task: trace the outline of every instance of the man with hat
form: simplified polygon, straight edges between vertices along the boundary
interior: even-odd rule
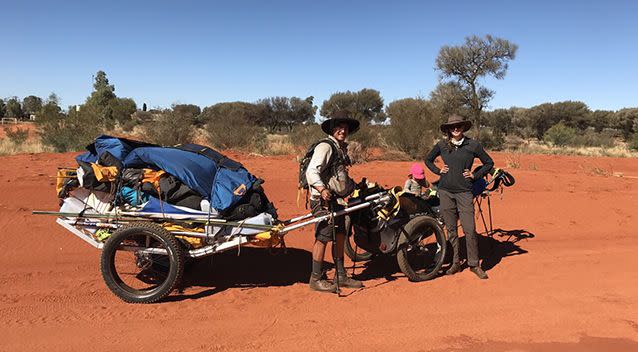
[[[453,250],[453,261],[446,274],[451,275],[456,273],[461,269],[459,255],[459,243],[457,231],[457,222],[460,220],[466,240],[467,254],[467,263],[473,273],[482,279],[488,279],[487,275],[479,265],[478,243],[475,227],[473,197],[471,191],[473,181],[484,177],[494,166],[493,160],[485,151],[479,142],[464,135],[472,126],[471,122],[458,115],[452,115],[439,127],[446,137],[435,144],[433,148],[425,158],[425,164],[431,171],[440,176],[438,187],[438,192],[440,199],[440,211],[447,229],[449,241]],[[483,164],[475,173],[470,172],[475,158],[479,159]],[[443,168],[438,168],[433,162],[439,155],[443,161]]]
[[[344,202],[343,198],[349,195],[354,189],[354,181],[349,177],[347,167],[351,164],[348,157],[346,139],[350,133],[355,133],[359,128],[359,121],[349,117],[345,112],[339,111],[321,124],[321,128],[329,137],[317,143],[307,169],[306,176],[310,190],[310,205],[314,215],[319,216],[343,209]],[[340,287],[355,288],[364,287],[361,282],[348,277],[344,265],[344,252],[345,230],[344,216],[340,216],[328,221],[324,221],[317,224],[315,230],[315,241],[312,253],[312,271],[309,284],[311,290],[323,292],[337,292],[337,284],[324,279],[323,266],[326,244],[333,239],[333,229],[335,234],[336,244],[333,243],[333,257],[336,269],[335,279]]]

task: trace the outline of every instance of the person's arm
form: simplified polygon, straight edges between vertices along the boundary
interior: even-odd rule
[[[477,149],[475,155],[481,161],[483,165],[474,173],[473,178],[478,179],[482,178],[489,173],[492,169],[494,165],[493,159],[489,156],[480,143],[477,143]]]
[[[441,175],[441,169],[440,169],[434,164],[434,160],[440,155],[440,148],[439,143],[436,143],[432,149],[427,155],[425,159],[425,164],[428,168],[431,171],[437,175]]]

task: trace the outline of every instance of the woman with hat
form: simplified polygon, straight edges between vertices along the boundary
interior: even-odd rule
[[[436,143],[425,159],[426,166],[434,173],[440,175],[438,186],[438,192],[440,199],[440,211],[447,229],[448,238],[453,250],[453,257],[452,264],[445,273],[449,275],[455,274],[461,269],[459,255],[459,243],[457,231],[457,223],[459,219],[465,235],[467,252],[467,263],[473,273],[482,279],[488,279],[487,275],[479,265],[479,260],[477,236],[475,228],[473,199],[471,191],[473,181],[482,178],[492,169],[494,164],[492,159],[485,151],[479,142],[464,135],[470,128],[472,123],[458,115],[451,115],[446,122],[440,126],[441,131],[445,134],[445,138]],[[483,164],[475,173],[471,173],[473,163],[477,157]],[[443,168],[438,168],[433,161],[440,156],[443,162]]]
[[[354,181],[349,177],[347,167],[351,164],[347,154],[347,148],[346,137],[359,129],[359,121],[348,117],[344,112],[336,112],[332,117],[321,124],[321,128],[329,136],[315,144],[314,151],[305,175],[310,189],[310,206],[314,215],[318,217],[327,213],[343,209],[343,198],[349,195],[354,189]],[[362,283],[347,276],[344,264],[345,225],[343,216],[332,219],[333,223],[324,221],[317,224],[315,230],[315,240],[312,253],[312,271],[309,283],[311,290],[322,292],[337,292],[338,287],[358,288],[363,287]],[[333,240],[333,231],[334,229],[333,258],[336,269],[336,284],[325,279],[323,273],[323,261],[325,254],[326,243]]]

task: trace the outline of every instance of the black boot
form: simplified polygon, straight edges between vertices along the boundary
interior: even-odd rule
[[[337,279],[335,285],[338,284],[339,287],[350,288],[360,288],[364,287],[363,283],[348,276],[344,267],[343,258],[335,258],[335,263],[337,275]]]
[[[459,262],[455,262],[446,270],[445,274],[448,275],[452,275],[458,272],[459,272],[461,267]]]

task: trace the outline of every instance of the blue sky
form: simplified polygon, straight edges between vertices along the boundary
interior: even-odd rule
[[[386,103],[405,97],[427,96],[438,83],[434,62],[441,46],[462,44],[466,36],[491,34],[519,44],[519,50],[504,81],[486,80],[485,84],[497,92],[489,108],[528,107],[545,102],[581,100],[594,109],[617,109],[638,105],[638,1],[436,1],[297,1],[99,1],[11,1],[3,3],[1,12],[0,97],[35,95],[45,97],[54,92],[59,95],[63,106],[82,103],[92,90],[92,74],[103,69],[120,97],[132,97],[140,106],[145,102],[150,107],[167,107],[174,103],[192,103],[203,107],[224,101],[252,101],[271,96],[314,96],[317,105],[336,91],[372,88],[380,91]]]

